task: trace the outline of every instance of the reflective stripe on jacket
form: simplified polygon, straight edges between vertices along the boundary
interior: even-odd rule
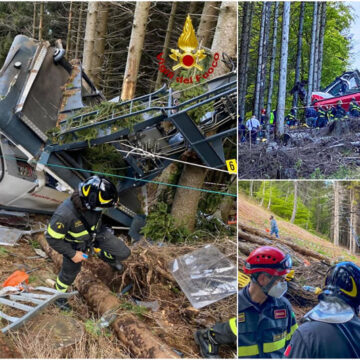
[[[77,212],[70,198],[68,198],[59,206],[53,215],[48,226],[46,237],[51,247],[52,247],[58,252],[71,258],[75,255],[75,250],[72,248],[71,243],[76,244],[83,244],[90,240],[90,235],[86,228],[80,219],[76,216]],[[100,229],[101,221],[101,212],[87,211],[82,213],[82,215],[87,221],[92,230]]]
[[[248,290],[248,286],[239,292],[238,319],[238,358],[282,358],[286,347],[290,341],[294,332],[298,327],[294,313],[288,300],[283,297],[279,299],[268,297],[264,304],[258,307],[249,300]]]

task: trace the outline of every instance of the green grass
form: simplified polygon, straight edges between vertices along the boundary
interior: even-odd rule
[[[33,249],[40,249],[41,247],[39,243],[37,243],[39,242],[35,240],[31,238],[30,237],[29,242],[30,244]]]
[[[148,310],[146,307],[137,305],[129,302],[125,302],[121,304],[121,308],[125,310],[129,311],[133,313],[137,316],[141,318],[143,317],[143,316]]]
[[[9,251],[5,248],[4,247],[0,247],[0,256],[3,257],[7,256]]]

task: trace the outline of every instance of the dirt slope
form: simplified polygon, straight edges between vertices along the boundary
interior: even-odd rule
[[[345,260],[352,261],[360,265],[360,257],[350,254],[348,250],[344,248],[335,246],[329,241],[319,236],[315,235],[296,225],[283,220],[275,215],[276,220],[279,228],[280,237],[292,238],[297,243],[295,244],[309,248],[338,261]],[[274,215],[272,212],[262,207],[252,199],[249,198],[245,195],[240,193],[238,196],[238,216],[239,220],[249,225],[259,229],[265,230],[270,228],[270,223],[269,219],[270,215]]]

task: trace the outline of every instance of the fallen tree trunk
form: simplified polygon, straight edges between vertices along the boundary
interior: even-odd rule
[[[1,332],[0,333],[0,359],[21,358],[23,358],[20,353],[16,350],[8,336],[7,336]]]
[[[270,235],[264,231],[253,228],[238,221],[238,226],[239,228],[238,233],[238,237],[256,243],[260,245],[267,245],[275,243],[281,243],[291,248],[295,251],[303,255],[312,257],[316,259],[321,260],[327,263],[331,262],[329,258],[314,251],[299,246],[288,240],[280,239]]]
[[[157,337],[152,334],[150,329],[142,322],[133,315],[120,310],[122,302],[115,296],[110,291],[108,287],[102,283],[99,279],[95,278],[88,265],[84,263],[81,271],[78,275],[75,281],[75,286],[80,293],[86,300],[88,305],[101,316],[106,313],[113,311],[121,315],[110,325],[117,336],[130,351],[133,356],[137,358],[180,358],[169,347]],[[36,238],[46,253],[53,261],[58,269],[61,267],[63,257],[49,246],[43,234],[37,234]]]

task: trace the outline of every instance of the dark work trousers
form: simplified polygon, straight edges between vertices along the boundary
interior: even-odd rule
[[[221,323],[216,323],[210,330],[211,334],[215,341],[219,344],[225,344],[229,345],[236,344],[237,336],[236,318],[233,318],[229,320],[229,321]]]
[[[114,235],[108,230],[107,230],[97,235],[94,245],[94,248],[100,258],[110,264],[124,260],[129,257],[131,253],[129,248],[125,244],[125,243]],[[59,274],[57,282],[57,288],[61,291],[66,291],[67,287],[71,285],[80,271],[82,262],[75,263],[67,257],[63,255],[63,261],[60,273]],[[86,251],[86,245],[83,243],[76,243],[72,243],[72,247],[76,250],[84,252]]]

